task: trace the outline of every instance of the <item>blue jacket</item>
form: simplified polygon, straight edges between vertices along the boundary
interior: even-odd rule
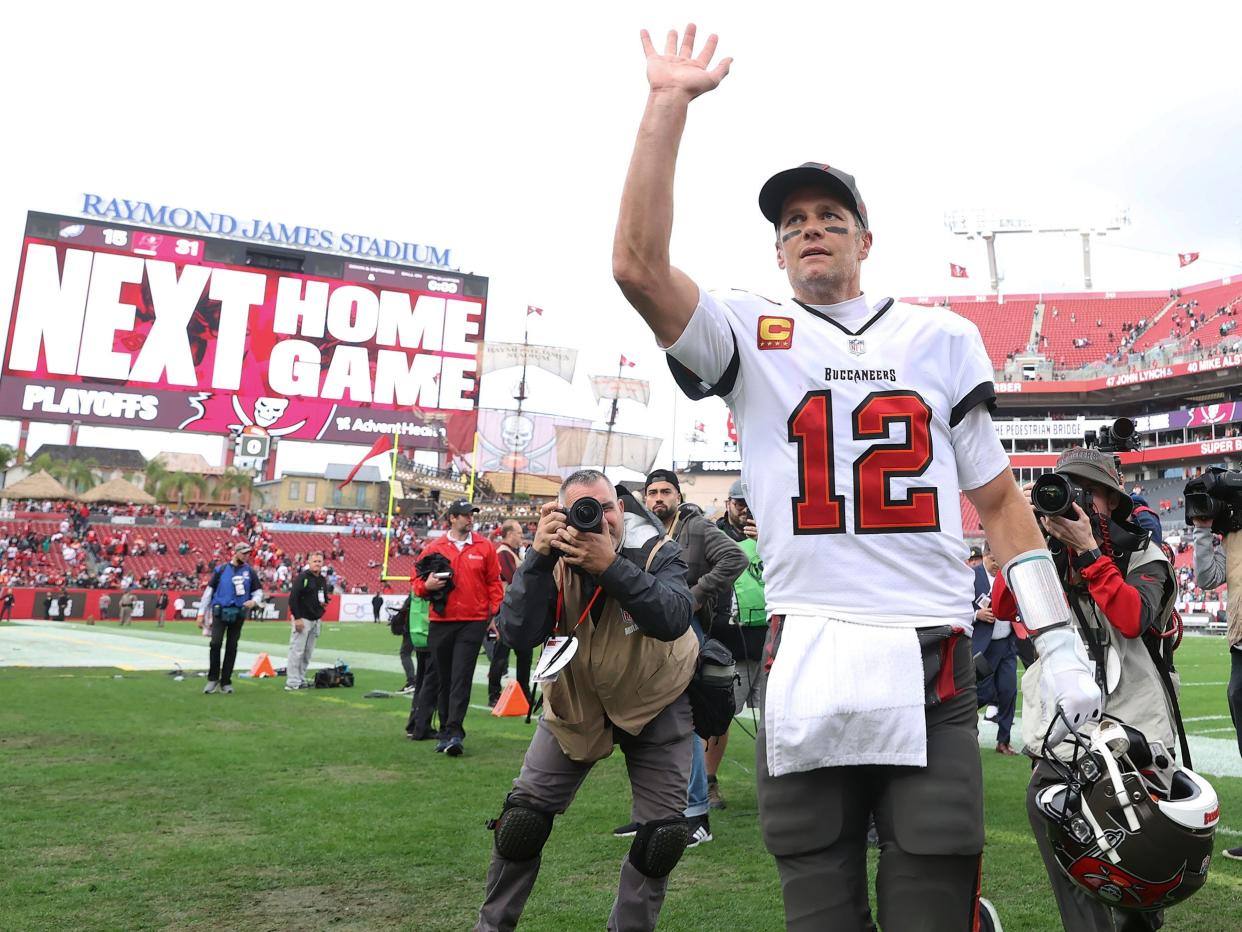
[[[1158,545],[1162,543],[1162,529],[1159,517],[1153,510],[1140,511],[1138,506],[1142,506],[1145,510],[1151,507],[1142,496],[1131,494],[1130,497],[1135,507],[1131,519],[1143,529],[1149,532],[1152,541]]]
[[[258,575],[254,568],[244,562],[240,567],[236,567],[231,562],[219,565],[211,577],[209,585],[212,590],[211,605],[230,606],[240,607],[247,601],[251,600],[255,592],[261,590],[262,586]]]

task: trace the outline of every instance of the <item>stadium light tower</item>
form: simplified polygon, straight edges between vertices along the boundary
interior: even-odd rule
[[[1090,239],[1092,235],[1101,236],[1129,225],[1128,209],[1120,210],[1114,216],[1094,225],[1073,226],[1062,224],[1039,222],[1021,216],[1003,215],[980,209],[950,211],[945,214],[945,225],[953,234],[964,236],[968,239],[983,238],[987,249],[991,290],[995,293],[1000,289],[996,258],[995,238],[998,234],[1017,233],[1079,233],[1082,239],[1084,286],[1089,291],[1092,286],[1090,256]]]

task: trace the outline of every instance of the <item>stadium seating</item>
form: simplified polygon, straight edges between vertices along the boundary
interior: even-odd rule
[[[950,298],[950,310],[977,324],[994,368],[1000,369],[1005,366],[1008,354],[1026,349],[1030,338],[1035,306],[1034,301],[1014,301],[1006,300],[1003,304],[995,300],[977,301],[973,298]]]
[[[1047,345],[1041,344],[1041,352],[1052,359],[1057,369],[1073,369],[1102,361],[1107,354],[1116,350],[1122,335],[1122,323],[1136,324],[1141,320],[1151,321],[1168,302],[1168,297],[1136,298],[1100,296],[1068,299],[1051,296],[1046,298],[1040,334],[1048,339]],[[1086,347],[1074,347],[1074,338],[1085,338],[1091,342]],[[1110,331],[1116,342],[1107,341]]]

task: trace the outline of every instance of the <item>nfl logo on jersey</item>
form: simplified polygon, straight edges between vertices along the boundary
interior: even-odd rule
[[[848,349],[850,353],[856,356],[863,355],[866,351],[865,341],[862,339],[852,339],[848,341]]]

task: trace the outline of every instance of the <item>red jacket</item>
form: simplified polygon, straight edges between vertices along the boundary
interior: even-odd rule
[[[448,559],[452,567],[454,587],[448,596],[445,613],[441,615],[432,607],[429,613],[429,622],[477,621],[490,619],[498,613],[503,596],[499,564],[495,549],[488,540],[473,531],[468,543],[460,551],[447,534],[435,539],[420,552],[420,559],[432,553],[440,553]],[[416,576],[413,582],[413,591],[417,597],[428,598],[425,580]]]

